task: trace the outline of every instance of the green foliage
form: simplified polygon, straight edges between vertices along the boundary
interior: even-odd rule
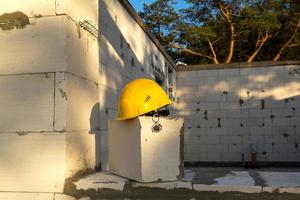
[[[189,4],[188,8],[177,11],[174,8],[176,0],[158,0],[149,5],[144,5],[144,11],[140,13],[145,22],[159,39],[166,47],[172,57],[176,60],[192,64],[210,63],[218,61],[217,63],[228,62],[244,62],[272,60],[280,51],[280,60],[300,59],[300,36],[298,24],[300,19],[300,4],[299,0],[185,0]],[[232,52],[232,59],[230,56]]]
[[[174,38],[174,33],[173,32],[175,29],[177,25],[177,21],[179,18],[179,16],[173,7],[176,2],[175,0],[157,0],[152,4],[148,5],[144,3],[143,11],[138,13],[143,19],[147,25],[150,30],[155,34],[162,44],[165,44],[169,42]]]
[[[258,6],[252,7],[245,7],[241,12],[238,22],[237,22],[239,26],[238,27],[242,32],[242,30],[246,30],[253,31],[251,30],[262,31],[269,31],[271,32],[280,28],[282,26],[281,25],[278,20],[278,14],[271,10],[267,10]]]

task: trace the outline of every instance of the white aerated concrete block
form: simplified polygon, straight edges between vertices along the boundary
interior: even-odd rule
[[[194,137],[209,135],[211,134],[208,133],[208,129],[206,128],[192,128],[190,129],[185,129],[185,133],[183,134],[187,135],[185,134],[189,134]],[[214,135],[213,133],[212,135]]]
[[[178,96],[189,95],[197,95],[199,92],[199,90],[197,86],[183,86],[179,88],[178,87],[176,93]]]
[[[207,150],[207,145],[202,145],[198,144],[200,142],[196,143],[191,143],[185,144],[189,146],[189,148],[186,148],[189,153],[189,151],[192,152],[196,153],[199,152],[206,152]],[[196,140],[195,138],[194,140]]]
[[[39,192],[62,192],[65,178],[65,133],[44,132],[46,133],[0,133],[0,191]]]
[[[233,152],[222,152],[221,155],[221,161],[226,162],[240,162],[242,159],[242,152],[235,153]]]
[[[270,154],[268,158],[269,160],[267,161],[280,162],[286,162],[290,161],[289,158],[289,154],[291,153],[280,153],[276,152],[274,153],[268,153]]]
[[[215,153],[218,152],[216,153],[224,152],[228,152],[229,150],[229,145],[225,144],[219,144],[218,143],[214,144],[206,145],[206,148],[207,152]]]
[[[98,90],[97,85],[93,82],[71,74],[67,74],[67,91],[60,91],[58,95],[65,98],[67,102],[66,130],[71,131],[88,131],[92,132],[99,129],[99,122],[98,124],[100,113],[100,108],[98,94]]]
[[[221,153],[219,152],[207,152],[207,159],[206,160],[200,160],[202,161],[206,161],[211,162],[209,161],[213,162],[217,160],[221,160]],[[201,157],[199,158],[201,159]]]
[[[193,146],[190,146],[190,150],[193,151],[194,149],[193,145],[197,145],[196,146],[200,148],[199,146],[200,142],[199,143],[200,139],[199,136],[195,137],[193,136],[189,136],[191,137],[186,137],[185,140],[185,144],[187,145],[191,145]]]
[[[0,53],[1,57],[0,62],[0,74],[3,75],[11,74],[34,73],[61,71],[65,70],[65,38],[64,30],[65,20],[65,16],[53,16],[49,17],[42,17],[33,20],[31,25],[28,25],[23,28],[4,31],[0,30]],[[22,1],[15,0],[11,1],[1,1],[0,5],[0,11],[1,9],[3,5],[10,4],[14,7],[14,11],[16,11],[18,6],[26,4],[27,5],[35,4],[30,10],[30,12],[34,12],[34,7],[43,6],[43,2],[50,2],[50,0],[44,0]],[[54,7],[55,2],[52,0],[51,2]],[[15,2],[12,5],[11,2]],[[25,9],[19,9],[22,11]]]
[[[200,102],[200,108],[203,110],[220,110],[221,108],[220,109],[220,104],[216,102],[206,102],[208,103],[202,102],[204,103]]]
[[[298,148],[296,153],[290,153],[289,156],[289,160],[292,161],[298,161],[299,163],[300,159],[300,152],[299,148]]]
[[[205,154],[205,158],[200,156],[200,154],[204,154],[202,153],[200,153],[196,152],[198,153],[192,152],[193,153],[189,152],[185,152],[184,159],[185,162],[196,162],[200,160],[206,160],[206,152]]]
[[[180,147],[180,130],[184,121],[179,118],[160,118],[159,122],[163,127],[161,131],[157,133],[151,131],[154,124],[151,117],[139,117],[134,119],[122,121],[109,121],[109,157],[110,171],[121,176],[126,177],[141,182],[150,182],[160,180],[165,181],[172,180],[176,180],[179,173],[180,157],[179,159]]]
[[[251,127],[250,130],[250,134],[253,135],[268,135],[272,134],[272,127],[267,127],[263,126],[265,127]]]
[[[262,136],[251,135],[250,138],[250,143],[260,144],[264,144],[265,138],[266,137]]]
[[[202,78],[213,77],[218,77],[218,73],[219,74],[217,70],[202,70],[198,71],[194,71],[193,73],[198,75],[197,76]]]
[[[251,118],[259,117],[263,117],[267,118],[271,116],[270,115],[274,112],[269,109],[248,109],[250,119]]]
[[[11,200],[54,200],[54,193],[31,193],[13,192],[0,192],[0,199]],[[56,198],[59,200],[67,200],[69,199]],[[69,200],[73,200],[75,199],[71,199]]]
[[[66,145],[65,149],[66,153],[66,178],[70,177],[74,175],[79,172],[84,171],[91,169],[94,169],[95,165],[95,134],[91,134],[88,132],[67,132],[66,135]]]
[[[257,117],[259,118],[252,118],[242,119],[241,122],[242,123],[244,127],[253,127],[262,125],[264,122],[266,126],[267,125],[263,118]]]
[[[247,127],[228,127],[228,135],[237,136],[245,136],[250,134],[250,129]]]
[[[220,137],[218,136],[199,136],[199,144],[207,144],[205,145],[212,144],[219,144],[220,142]]]
[[[186,79],[193,78],[197,78],[197,71],[181,71],[183,72],[178,72],[177,77],[179,78]]]
[[[182,79],[184,80],[184,84],[182,85],[189,86],[198,85],[202,83],[202,82],[201,78],[197,77],[193,77],[189,78]]]
[[[0,108],[1,112],[0,117],[0,132],[13,132],[36,131],[53,131],[54,105],[54,73],[47,73],[45,74],[19,75],[9,76],[0,76]]]
[[[241,136],[220,136],[220,143],[223,144],[241,144],[242,140]]]
[[[68,98],[67,91],[67,74],[65,73],[55,73],[55,118],[54,125],[55,131],[62,131],[66,130],[66,126],[67,108],[67,102]]]
[[[227,128],[233,127],[237,128],[241,126],[242,122],[242,120],[240,119],[220,119],[220,125],[223,127],[229,127]]]
[[[250,145],[248,144],[230,144],[229,147],[229,152],[239,152],[246,153],[250,152]]]
[[[67,70],[69,72],[93,81],[97,83],[100,72],[99,59],[99,45],[97,39],[86,31],[78,30],[79,29],[78,25],[74,23],[71,19],[67,19],[65,25],[66,23],[66,29],[65,27],[67,37],[65,37]],[[80,3],[76,6],[81,6],[81,10],[87,4]],[[74,4],[74,2],[79,0],[72,0],[70,4]],[[79,18],[79,13],[77,15]],[[77,11],[78,13],[78,8]]]
[[[272,149],[273,152],[276,153],[295,153],[296,151],[295,144],[290,143],[288,144],[275,144]]]
[[[87,80],[72,74],[61,72],[63,73],[56,73],[55,84],[55,120],[54,125],[56,131],[84,131],[89,132],[92,134],[95,132],[100,130],[100,107],[98,95],[98,88],[95,82]]]
[[[230,109],[232,110],[228,110],[227,113],[227,118],[247,118],[249,117],[249,113],[248,109]]]
[[[65,13],[69,16],[76,21],[81,21],[86,20],[90,21],[96,26],[98,25],[98,21],[99,17],[98,13],[99,5],[99,1],[97,0],[89,0],[88,2],[82,3],[81,0],[72,0],[67,2],[65,6]]]

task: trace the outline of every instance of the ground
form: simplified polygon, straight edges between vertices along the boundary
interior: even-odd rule
[[[198,167],[196,168],[186,168],[184,177],[178,180],[166,182],[144,183],[140,183],[106,172],[95,173],[83,176],[79,176],[68,180],[65,189],[65,193],[82,200],[99,199],[118,199],[123,200],[128,199],[153,199],[198,200],[255,200],[274,200],[300,200],[300,168],[271,168],[251,169],[239,168],[217,167]]]
[[[169,193],[165,193],[161,194],[157,191],[150,190],[143,194],[119,195],[114,195],[110,194],[102,195],[101,197],[83,198],[81,199],[84,200],[92,199],[99,200],[113,199],[120,200],[148,200],[146,199],[153,200],[300,200],[300,195],[294,194],[286,194],[288,193],[280,194],[276,193],[272,194],[268,193],[252,194],[248,194],[233,192],[220,193],[214,192],[203,192],[195,193],[180,191],[170,191]]]

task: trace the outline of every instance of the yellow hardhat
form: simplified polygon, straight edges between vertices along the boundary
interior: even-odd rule
[[[143,79],[138,79],[134,80],[126,85],[121,94],[119,101],[119,116],[116,120],[123,120],[133,118],[147,113],[152,111],[156,111],[158,109],[167,105],[171,104],[172,102],[168,97],[164,90],[155,82],[153,80],[147,79],[141,78]]]

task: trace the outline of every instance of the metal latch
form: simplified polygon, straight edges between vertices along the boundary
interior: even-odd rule
[[[152,127],[152,132],[157,133],[161,131],[162,130],[162,126],[159,122],[159,114],[155,113],[157,114],[155,114],[152,116],[152,120],[154,123],[154,125]]]

